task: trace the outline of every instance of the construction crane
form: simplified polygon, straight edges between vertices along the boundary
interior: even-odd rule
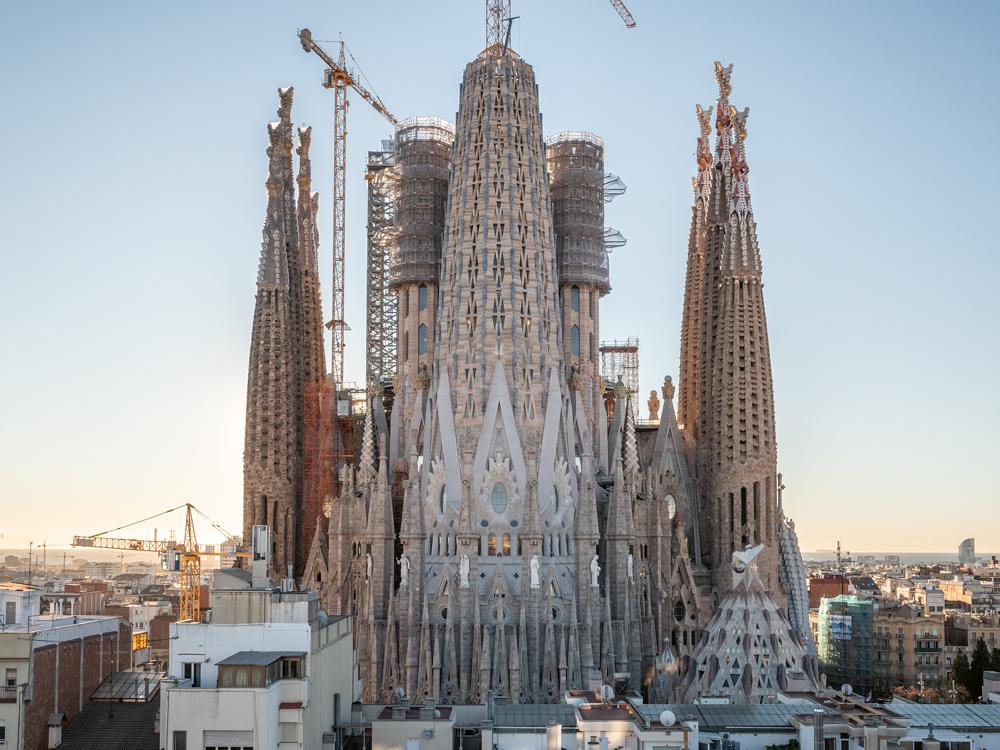
[[[628,9],[621,0],[611,0],[611,3],[615,9],[619,13],[627,28],[631,29],[636,27],[636,22]]]
[[[189,502],[140,520],[97,534],[73,537],[72,546],[130,551],[158,553],[169,562],[168,568],[180,573],[180,594],[179,621],[200,621],[200,596],[201,558],[207,556],[222,556],[229,553],[217,552],[205,552],[198,549],[192,510],[208,520],[211,525],[228,539],[234,538]],[[165,540],[149,539],[107,536],[125,528],[150,521],[156,518],[181,509],[185,509],[185,527],[183,541]],[[234,556],[240,558],[248,558],[249,554],[238,547]]]
[[[363,86],[348,68],[346,62],[346,49],[343,41],[339,42],[339,55],[336,61],[321,48],[313,38],[309,29],[301,29],[298,34],[303,50],[308,53],[313,51],[326,65],[323,86],[334,91],[333,146],[334,180],[333,185],[333,256],[332,319],[326,324],[332,335],[331,366],[335,389],[344,388],[344,334],[347,329],[344,311],[345,265],[346,147],[347,128],[346,121],[348,106],[348,88],[352,89],[395,127],[399,122],[378,96]]]

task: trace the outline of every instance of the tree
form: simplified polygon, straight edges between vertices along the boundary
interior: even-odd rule
[[[978,639],[970,666],[969,682],[967,686],[971,695],[977,699],[981,697],[982,692],[983,674],[990,666],[990,652],[984,640]]]
[[[989,669],[992,671],[1000,671],[1000,647],[995,647],[992,649]]]
[[[952,676],[957,686],[963,688],[969,693],[970,675],[970,664],[964,651],[960,651],[953,662],[952,671]]]

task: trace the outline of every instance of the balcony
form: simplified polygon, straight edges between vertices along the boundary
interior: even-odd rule
[[[0,686],[0,703],[13,703],[17,701],[18,687],[16,686]]]

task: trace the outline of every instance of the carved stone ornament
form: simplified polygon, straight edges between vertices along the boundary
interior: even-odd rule
[[[446,473],[442,459],[436,458],[431,461],[429,472],[427,476],[427,505],[431,506],[436,509],[437,514],[442,512],[440,501],[441,493],[446,483]]]
[[[672,382],[672,378],[669,376],[665,376],[661,390],[664,399],[668,401],[672,401],[675,394],[675,387]]]
[[[430,385],[430,379],[426,364],[420,363],[418,366],[415,381],[415,387],[419,390],[426,390]]]
[[[591,587],[598,587],[599,583],[599,577],[601,570],[598,555],[595,554],[592,558],[590,563],[591,579]]]
[[[628,387],[623,383],[622,376],[619,375],[614,385],[613,390],[614,396],[616,400],[627,398],[629,394]]]
[[[518,507],[520,503],[520,498],[516,481],[512,469],[510,459],[499,452],[487,460],[487,464],[480,487],[480,503],[482,507],[493,508],[491,501],[491,494],[495,485],[500,483],[506,490],[508,507]]]
[[[568,386],[570,390],[577,391],[583,389],[583,380],[581,376],[577,365],[571,365],[568,381]]]
[[[382,397],[385,392],[385,387],[381,382],[376,380],[377,381],[372,381],[367,385],[368,394],[373,397],[375,396]]]

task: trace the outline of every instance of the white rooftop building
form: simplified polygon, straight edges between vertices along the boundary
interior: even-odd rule
[[[336,727],[349,715],[352,702],[360,696],[353,645],[352,620],[348,616],[329,617],[319,609],[318,595],[272,585],[266,577],[266,554],[255,560],[255,575],[236,569],[216,571],[210,595],[211,609],[209,621],[171,623],[168,676],[161,689],[160,747],[164,750],[217,747],[284,748],[319,748],[333,745]],[[254,549],[268,549],[266,539]]]

